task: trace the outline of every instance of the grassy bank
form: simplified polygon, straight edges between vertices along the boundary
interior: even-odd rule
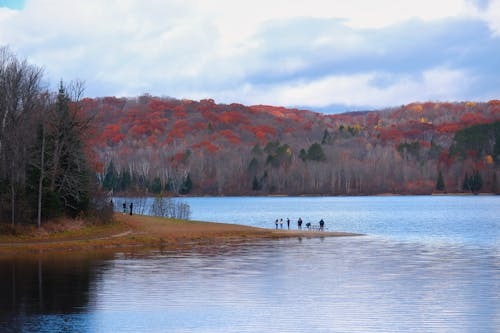
[[[88,224],[83,221],[58,221],[47,224],[40,230],[34,228],[19,231],[18,235],[0,235],[0,254],[5,255],[22,252],[59,251],[88,251],[102,249],[121,249],[142,247],[159,248],[169,248],[173,249],[191,244],[206,244],[222,242],[231,240],[270,239],[293,237],[320,237],[353,236],[357,234],[334,232],[300,231],[266,229],[230,224],[179,220],[148,216],[115,214],[112,223],[101,225]]]

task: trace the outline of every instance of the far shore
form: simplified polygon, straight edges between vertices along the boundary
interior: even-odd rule
[[[0,256],[7,257],[17,254],[21,254],[59,251],[64,252],[72,251],[121,250],[143,248],[150,248],[175,249],[198,244],[216,244],[231,241],[290,238],[333,237],[360,236],[362,234],[328,231],[312,231],[306,230],[268,229],[232,224],[180,220],[140,215],[126,215],[115,213],[112,223],[97,226],[91,225],[86,225],[80,221],[80,227],[76,228],[72,226],[72,222],[61,223],[59,227],[50,226],[57,231],[47,232],[44,228],[40,231],[36,230],[27,235],[13,236],[0,236]]]
[[[292,197],[375,197],[408,196],[486,196],[491,196],[500,195],[500,193],[488,192],[470,193],[472,192],[442,192],[437,191],[429,193],[393,193],[389,192],[372,194],[316,194],[312,193],[294,194],[233,194],[223,195],[225,194],[218,195],[198,194],[194,193],[186,195],[180,195],[176,196],[166,195],[166,197],[175,198],[184,198],[223,197],[253,197],[257,198]],[[127,193],[117,193],[114,197],[121,198],[156,197],[156,194],[138,193],[133,194]]]

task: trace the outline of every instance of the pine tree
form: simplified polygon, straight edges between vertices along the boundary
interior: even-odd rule
[[[258,160],[254,157],[253,157],[248,166],[248,172],[251,174],[256,174],[258,170],[259,166],[259,164]]]
[[[162,188],[161,181],[159,177],[155,177],[151,186],[151,191],[156,194],[158,194],[162,192]]]
[[[125,191],[129,189],[131,185],[131,176],[129,171],[126,169],[122,170],[118,179],[117,190],[120,191]]]
[[[306,153],[305,149],[301,149],[299,153],[299,158],[303,160],[301,161],[304,161],[304,163],[307,159],[307,151]]]
[[[252,185],[252,189],[253,191],[257,191],[261,189],[260,186],[259,182],[256,176],[253,177]]]
[[[462,188],[463,191],[471,191],[470,180],[467,172],[466,171],[464,178]]]
[[[445,185],[442,173],[440,170],[438,173],[438,176],[436,184],[436,190],[439,191],[444,191],[445,189]]]
[[[471,175],[470,187],[472,192],[476,193],[480,191],[482,187],[482,178],[478,170],[475,170],[473,173],[472,177]]]
[[[180,194],[186,194],[190,193],[190,192],[192,188],[192,182],[189,173],[188,173],[184,181],[181,186],[180,190]]]
[[[323,137],[321,143],[322,145],[331,143],[332,139],[330,134],[327,129],[325,129],[323,135]]]
[[[498,193],[498,189],[497,178],[496,172],[493,172],[492,185],[492,193]]]
[[[321,146],[319,143],[313,143],[309,148],[307,152],[307,157],[309,160],[318,161],[325,161],[326,159],[326,155],[325,155]]]
[[[50,150],[52,158],[50,174],[50,185],[49,190],[54,193],[63,206],[64,211],[68,214],[73,216],[81,212],[87,211],[90,199],[89,195],[90,173],[88,166],[81,135],[88,125],[86,121],[80,120],[76,113],[75,106],[61,82],[52,119],[50,124],[51,128],[51,133],[48,138],[50,145]]]
[[[115,167],[113,161],[114,160],[111,160],[106,169],[102,185],[104,190],[113,190],[117,189],[118,181]]]

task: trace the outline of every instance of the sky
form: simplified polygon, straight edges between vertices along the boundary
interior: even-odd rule
[[[304,108],[324,112],[335,112],[389,107],[421,101],[484,101],[500,98],[500,0],[252,0],[96,0],[74,1],[50,0],[0,0],[0,46],[6,45],[20,58],[44,68],[46,85],[55,89],[60,81],[81,80],[85,82],[87,97],[116,96],[135,97],[146,93],[156,96],[193,99],[211,98],[220,103],[262,104]]]

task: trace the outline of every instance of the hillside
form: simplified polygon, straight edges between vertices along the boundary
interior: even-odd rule
[[[203,195],[319,194],[352,195],[385,193],[418,194],[431,193],[435,190],[439,172],[442,173],[445,191],[458,192],[471,190],[463,183],[473,174],[481,178],[481,187],[475,191],[497,191],[497,174],[500,166],[499,139],[500,101],[447,103],[416,103],[386,110],[328,115],[302,110],[259,105],[252,106],[216,104],[213,100],[196,101],[154,97],[146,95],[134,99],[109,97],[81,100],[81,111],[94,115],[93,134],[87,139],[88,150],[93,156],[94,166],[105,188],[127,193],[141,192]],[[474,130],[474,126],[482,124],[487,127]]]

